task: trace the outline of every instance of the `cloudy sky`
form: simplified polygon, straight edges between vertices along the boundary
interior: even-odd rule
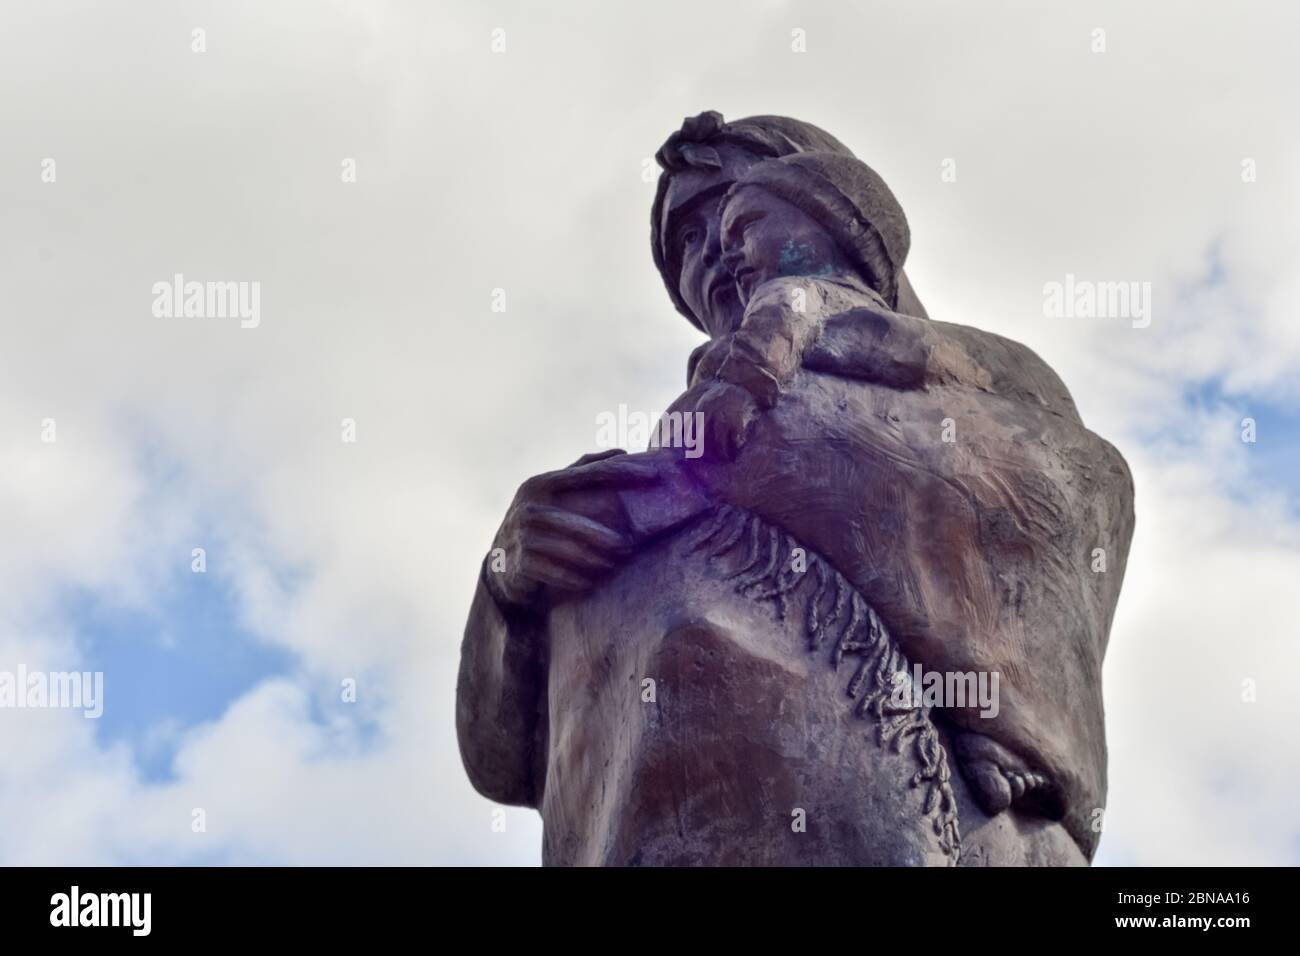
[[[1105,670],[1111,786],[1100,864],[1300,863],[1297,613],[1300,564],[1300,133],[1295,118],[1297,9],[1294,3],[1095,5],[1075,13],[1032,3],[696,3],[74,2],[17,0],[0,7],[0,209],[0,514],[0,669],[103,671],[104,716],[92,721],[70,710],[0,710],[0,863],[537,863],[541,828],[533,811],[507,810],[503,833],[460,769],[452,720],[458,645],[480,560],[518,483],[595,449],[595,415],[619,406],[658,411],[680,391],[696,332],[672,310],[649,256],[647,159],[687,113],[787,113],[824,126],[885,176],[907,209],[914,237],[908,271],[932,315],[1021,339],[1061,372],[1089,426],[1120,447],[1136,476],[1138,525]],[[1152,322],[1045,316],[1043,285],[1065,279],[1150,282]],[[174,277],[260,283],[260,321],[156,315],[154,285]],[[193,549],[204,548],[207,573],[192,573]]]

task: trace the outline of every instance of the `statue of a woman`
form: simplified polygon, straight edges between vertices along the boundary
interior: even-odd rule
[[[544,818],[544,861],[554,864],[1078,864],[1095,852],[1106,783],[1099,671],[1133,526],[1131,481],[1119,453],[1083,427],[1063,384],[1028,348],[976,330],[927,320],[902,271],[896,232],[884,225],[897,261],[887,300],[827,317],[791,373],[757,413],[745,413],[743,442],[691,462],[670,449],[599,455],[524,483],[502,526],[475,598],[462,652],[457,721],[466,768],[479,791],[502,802],[537,806]],[[701,114],[665,143],[652,229],[655,258],[678,308],[712,337],[692,358],[691,386],[674,408],[718,410],[719,370],[746,329],[737,283],[722,261],[720,200],[762,160],[808,152],[849,155],[842,145],[813,126],[771,116],[725,124],[717,114]],[[938,673],[997,672],[1003,680],[995,718],[973,706],[900,704],[894,692],[916,666]],[[832,160],[820,168],[837,196],[843,183]],[[795,202],[785,221],[827,213]]]

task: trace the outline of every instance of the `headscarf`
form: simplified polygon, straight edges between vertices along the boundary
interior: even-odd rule
[[[781,116],[754,116],[727,123],[718,111],[707,111],[685,120],[679,130],[671,134],[655,155],[663,171],[660,176],[651,215],[651,241],[654,260],[676,309],[698,328],[703,329],[702,321],[692,313],[679,293],[679,275],[665,246],[664,223],[671,210],[664,208],[670,182],[674,174],[689,169],[723,169],[718,147],[734,146],[754,154],[761,159],[774,158],[803,152],[836,153],[852,157],[851,151],[833,136],[812,124]]]

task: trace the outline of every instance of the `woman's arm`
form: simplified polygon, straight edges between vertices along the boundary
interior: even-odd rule
[[[474,788],[486,797],[504,804],[538,806],[544,774],[545,689],[544,619],[526,609],[506,607],[491,591],[489,558],[481,570],[462,645],[456,704],[456,724],[462,759]]]
[[[556,600],[583,593],[628,555],[636,540],[628,532],[618,496],[619,490],[658,484],[662,463],[616,449],[583,457],[571,467],[530,478],[520,487],[495,538],[493,553],[484,562],[465,631],[457,691],[457,730],[463,763],[477,791],[502,803],[538,806],[543,791],[546,754],[546,611]]]
[[[1077,423],[1081,421],[1069,391],[1056,373],[1031,349],[1010,339],[967,326],[930,320],[869,307],[851,309],[827,319],[816,342],[807,349],[804,365],[810,371],[858,379],[898,389],[924,389],[936,386],[966,387],[1036,406]]]

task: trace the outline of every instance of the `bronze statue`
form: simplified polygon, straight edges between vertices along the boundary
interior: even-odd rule
[[[900,205],[881,179],[825,131],[784,117],[755,117],[726,124],[716,112],[688,119],[657,154],[663,169],[652,215],[652,252],[676,308],[711,337],[689,359],[687,389],[669,413],[700,413],[705,425],[704,457],[687,457],[668,440],[644,453],[605,452],[523,483],[481,572],[463,646],[457,710],[462,756],[475,787],[496,801],[536,806],[544,818],[544,862],[562,865],[1085,865],[1096,850],[1107,780],[1100,670],[1133,528],[1132,480],[1119,452],[1085,428],[1061,380],[1027,347],[968,327],[930,320],[903,271],[911,237]]]

